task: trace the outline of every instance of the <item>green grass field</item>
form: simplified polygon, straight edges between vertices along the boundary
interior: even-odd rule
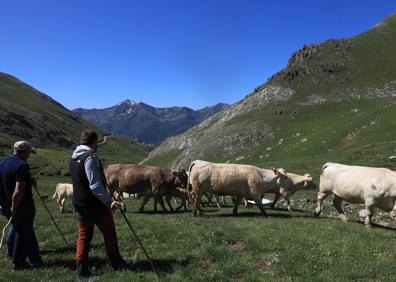
[[[278,209],[268,211],[269,215],[266,219],[261,216],[256,208],[247,209],[241,206],[239,217],[232,216],[231,200],[228,201],[229,207],[218,209],[214,207],[206,208],[205,217],[193,217],[190,212],[152,214],[152,201],[146,206],[147,214],[136,213],[140,200],[127,198],[128,217],[140,236],[160,272],[162,281],[344,281],[348,280],[369,281],[392,281],[396,273],[394,266],[396,256],[392,246],[396,243],[396,232],[395,227],[388,214],[377,214],[375,220],[378,224],[372,229],[368,229],[358,222],[356,206],[347,206],[347,210],[351,215],[351,223],[345,224],[335,217],[335,211],[331,206],[331,202],[327,199],[323,216],[317,219],[312,216],[314,205],[305,201],[315,196],[314,191],[297,193],[293,200],[294,211],[290,213],[284,210],[282,203],[278,204]],[[55,216],[69,242],[68,247],[64,244],[36,196],[37,214],[35,224],[37,235],[44,259],[47,264],[45,268],[28,271],[15,272],[11,271],[11,263],[4,253],[0,256],[0,281],[74,281],[74,244],[77,234],[76,214],[71,213],[71,203],[67,204],[68,213],[60,214],[55,201],[49,198],[46,202]],[[93,272],[97,275],[89,281],[155,281],[155,275],[118,211],[115,218],[121,251],[124,256],[132,258],[136,261],[137,271],[113,272],[107,262],[100,232],[96,228],[90,255]],[[67,181],[67,178],[41,178],[39,180],[39,188],[43,194],[52,196],[56,182]],[[5,218],[0,218],[0,226],[5,225]]]

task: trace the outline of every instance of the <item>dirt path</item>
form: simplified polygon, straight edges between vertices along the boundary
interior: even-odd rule
[[[99,143],[98,144],[98,145],[102,145],[106,143],[108,138],[109,137],[113,136],[110,134],[109,135],[105,135],[103,138],[103,140]]]

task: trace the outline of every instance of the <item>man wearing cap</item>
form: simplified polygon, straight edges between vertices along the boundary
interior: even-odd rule
[[[78,277],[87,277],[91,275],[88,269],[88,255],[95,224],[99,229],[103,235],[107,255],[114,270],[129,268],[133,267],[132,261],[125,260],[120,256],[112,211],[120,207],[119,203],[111,199],[106,190],[106,181],[103,172],[102,163],[96,154],[98,142],[98,136],[94,131],[88,130],[84,130],[81,135],[80,144],[74,151],[70,163],[70,172],[72,177],[73,189],[73,197],[72,199],[75,210],[79,213],[78,230],[78,236],[76,246],[76,272]]]
[[[31,266],[36,267],[44,266],[40,253],[34,230],[33,223],[35,215],[35,207],[32,192],[32,180],[30,174],[30,169],[27,162],[31,153],[35,153],[36,149],[29,143],[25,141],[17,141],[12,148],[12,155],[8,156],[0,162],[0,199],[1,213],[8,218],[12,217],[12,225],[9,231],[8,242],[8,255],[12,257],[13,269],[16,270],[27,268]],[[30,264],[26,260],[28,257]]]

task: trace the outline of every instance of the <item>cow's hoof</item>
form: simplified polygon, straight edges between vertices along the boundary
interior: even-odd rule
[[[313,213],[314,217],[318,218],[320,215],[320,211],[319,213],[315,211]]]
[[[233,210],[233,215],[236,216],[238,216],[238,212],[234,211]]]
[[[348,221],[348,219],[345,215],[341,214],[340,213],[339,218],[345,223],[349,222]]]
[[[373,227],[371,223],[369,224],[365,224],[366,228],[372,229],[371,228]]]

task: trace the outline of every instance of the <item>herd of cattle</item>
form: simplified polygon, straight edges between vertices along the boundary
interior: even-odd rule
[[[188,170],[173,170],[150,166],[129,164],[125,165],[118,164],[109,166],[104,169],[104,174],[109,192],[113,196],[122,202],[124,193],[144,197],[139,211],[144,211],[144,205],[153,197],[155,201],[154,209],[160,204],[163,210],[167,210],[164,203],[164,198],[172,212],[171,198],[181,198],[181,204],[177,209],[182,207],[186,210],[187,203],[192,203],[192,211],[194,215],[202,215],[202,197],[206,196],[210,202],[213,196],[219,205],[219,196],[231,196],[234,204],[233,214],[238,214],[238,207],[243,200],[249,200],[254,202],[263,215],[267,215],[262,203],[263,196],[268,193],[276,194],[272,204],[273,208],[281,196],[286,200],[289,211],[290,209],[290,196],[299,190],[308,189],[316,190],[317,186],[310,174],[300,175],[289,173],[282,169],[263,169],[250,165],[215,163],[199,160],[191,162]],[[326,163],[322,169],[317,200],[317,207],[314,212],[314,216],[319,216],[323,208],[323,201],[328,195],[334,194],[333,202],[341,220],[348,221],[342,206],[343,201],[358,204],[364,204],[365,208],[363,213],[366,218],[365,223],[367,227],[371,227],[371,220],[375,207],[391,213],[396,220],[396,172],[388,169],[346,165],[334,163]],[[73,189],[72,184],[58,184],[53,198],[57,198],[62,213],[64,210],[66,199],[72,195]]]

